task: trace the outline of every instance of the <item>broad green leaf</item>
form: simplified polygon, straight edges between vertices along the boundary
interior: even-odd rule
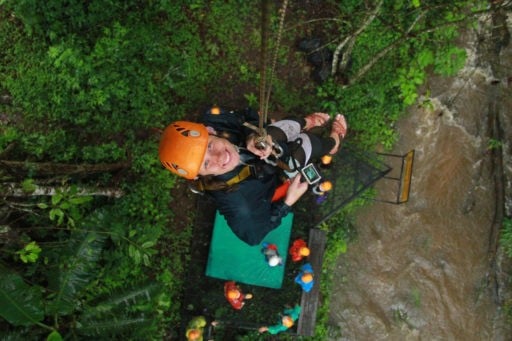
[[[61,225],[64,219],[64,215],[63,211],[61,215],[60,213],[57,223],[57,225]]]
[[[55,213],[56,213],[55,209],[51,209],[49,213],[49,216],[50,220],[54,221],[52,220],[54,220],[56,215]]]
[[[51,201],[53,205],[56,205],[62,200],[63,196],[63,195],[59,193],[55,193],[57,194],[53,195]]]
[[[16,326],[29,326],[42,321],[44,314],[41,291],[36,287],[27,285],[19,275],[12,273],[4,273],[0,278],[0,315],[10,323]]]
[[[49,335],[48,334],[47,341],[62,341],[63,339],[59,332],[54,330]]]
[[[141,262],[141,254],[139,250],[135,250],[133,256],[134,261],[136,264],[140,264]]]
[[[25,246],[25,250],[30,251],[37,252],[38,254],[41,250],[41,249],[37,243],[36,241],[32,241]]]
[[[153,241],[146,241],[148,242],[144,242],[142,245],[142,248],[149,248],[153,246],[154,244],[155,246],[155,242]]]
[[[38,254],[36,253],[31,253],[27,255],[28,262],[35,263],[38,258]]]

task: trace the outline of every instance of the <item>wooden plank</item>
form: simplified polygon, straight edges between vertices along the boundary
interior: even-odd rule
[[[315,328],[320,289],[320,279],[322,271],[322,266],[327,236],[326,232],[317,228],[311,228],[309,235],[308,246],[311,252],[308,258],[308,261],[311,265],[313,269],[315,282],[313,287],[310,292],[303,292],[301,299],[301,312],[297,328],[297,334],[305,336],[314,336],[314,332]]]
[[[401,188],[399,200],[399,203],[403,203],[408,201],[409,197],[411,182],[413,166],[414,156],[414,150],[410,150],[404,157],[403,173],[401,176]]]

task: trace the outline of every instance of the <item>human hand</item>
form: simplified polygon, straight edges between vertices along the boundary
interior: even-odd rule
[[[259,334],[260,333],[262,333],[268,331],[268,328],[265,326],[261,327],[258,329]]]
[[[292,180],[286,194],[284,202],[286,205],[291,206],[308,190],[308,183],[306,182],[301,182],[301,175],[297,174]]]
[[[264,159],[268,157],[272,152],[272,137],[269,135],[266,136],[266,147],[263,149],[258,149],[256,146],[256,142],[257,138],[260,138],[255,134],[251,134],[246,141],[247,149],[255,155],[260,157],[260,159]]]

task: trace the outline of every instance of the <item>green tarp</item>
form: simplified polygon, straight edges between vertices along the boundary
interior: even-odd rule
[[[282,286],[283,279],[293,219],[293,212],[284,217],[280,226],[271,232],[265,237],[264,242],[275,244],[283,260],[283,265],[272,267],[268,265],[263,254],[261,245],[251,246],[242,241],[232,232],[223,216],[217,212],[216,214],[206,271],[206,275],[215,278],[234,281],[246,284],[278,289]]]

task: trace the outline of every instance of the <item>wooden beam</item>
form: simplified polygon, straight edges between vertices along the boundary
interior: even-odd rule
[[[301,312],[297,328],[297,334],[305,336],[314,336],[316,321],[316,317],[320,291],[320,279],[322,271],[322,266],[327,236],[326,232],[317,228],[311,228],[309,235],[308,246],[311,252],[308,258],[308,261],[311,265],[313,269],[315,282],[313,288],[308,292],[303,292],[301,299]]]
[[[399,203],[403,203],[408,201],[409,197],[411,182],[413,166],[414,157],[415,151],[411,150],[404,156],[403,163],[403,173],[401,176],[400,192]]]

